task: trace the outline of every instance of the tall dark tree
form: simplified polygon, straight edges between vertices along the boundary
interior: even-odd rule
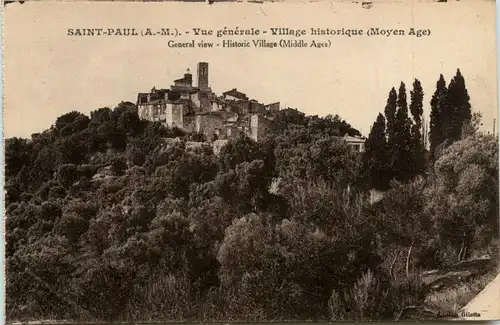
[[[395,122],[397,107],[397,93],[394,87],[393,87],[389,93],[386,106],[384,111],[385,115],[386,122],[387,128],[387,132],[388,142],[391,143],[394,138],[395,126]]]
[[[445,132],[446,124],[445,122],[449,119],[448,115],[447,94],[448,90],[446,84],[446,82],[442,74],[436,85],[436,89],[431,100],[430,127],[429,133],[430,151],[433,155],[439,144],[441,144],[445,139]]]
[[[399,181],[408,181],[412,176],[411,169],[412,171],[412,161],[411,132],[412,122],[408,115],[408,109],[405,83],[401,82],[398,95],[397,106],[398,107],[394,126],[394,141],[392,169],[393,169],[395,178]]]
[[[363,169],[370,187],[380,190],[385,190],[388,188],[390,179],[389,176],[387,149],[387,142],[385,133],[386,123],[384,116],[379,114],[371,129],[369,136],[365,143],[365,150],[363,154]]]
[[[424,94],[421,83],[417,78],[413,84],[413,88],[410,92],[411,98],[410,111],[412,115],[414,123],[411,130],[412,146],[413,154],[414,156],[413,171],[415,175],[421,174],[425,168],[424,163],[424,151],[425,145],[422,140],[422,125],[423,103]]]
[[[458,68],[456,74],[450,82],[447,95],[447,100],[449,104],[451,116],[449,116],[448,126],[446,129],[446,138],[455,141],[459,140],[462,132],[462,126],[465,121],[470,121],[472,116],[471,111],[470,98],[467,91],[464,78],[459,69]]]
[[[387,153],[389,158],[387,162],[389,170],[392,170],[393,164],[393,159],[396,148],[395,139],[396,141],[395,128],[395,123],[397,108],[397,93],[394,86],[389,93],[386,106],[384,111],[385,115],[386,123]],[[391,172],[391,180],[393,175]]]

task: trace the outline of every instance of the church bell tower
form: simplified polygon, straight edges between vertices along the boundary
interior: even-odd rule
[[[207,88],[209,87],[208,82],[208,63],[206,62],[199,62],[198,65],[198,86],[200,89]]]

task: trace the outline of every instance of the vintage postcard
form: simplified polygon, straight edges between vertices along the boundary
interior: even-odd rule
[[[178,322],[322,321],[483,320],[500,319],[498,139],[497,60],[495,2],[479,0],[447,2],[335,2],[225,3],[55,2],[33,1],[10,3],[4,7],[3,46],[5,181],[4,197],[5,217],[6,312],[7,322],[132,322],[136,324]]]

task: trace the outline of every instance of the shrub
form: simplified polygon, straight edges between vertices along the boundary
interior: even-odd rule
[[[77,167],[77,171],[80,178],[83,177],[85,177],[91,179],[95,174],[97,170],[95,166],[87,164],[82,164],[84,165],[80,165]]]
[[[196,303],[191,297],[191,288],[189,280],[185,276],[168,273],[160,271],[155,273],[155,276],[151,277],[143,284],[136,284],[133,290],[127,311],[127,318],[132,320],[149,321],[161,320],[166,321],[180,321],[185,320],[188,313],[193,310]]]
[[[334,290],[331,294],[328,305],[331,320],[353,320],[357,321],[376,320],[394,320],[407,307],[422,303],[424,298],[421,281],[418,276],[407,277],[399,279],[390,280],[381,274],[377,275],[369,270],[361,276],[351,289],[342,294]]]
[[[56,178],[65,188],[67,188],[79,179],[78,178],[77,166],[74,164],[64,164],[59,167]]]

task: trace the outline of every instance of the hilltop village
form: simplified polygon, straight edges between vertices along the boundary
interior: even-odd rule
[[[182,78],[175,80],[173,85],[168,89],[157,89],[153,87],[149,93],[139,93],[137,100],[138,113],[140,118],[152,121],[157,121],[169,127],[176,127],[186,131],[204,134],[208,141],[225,140],[238,137],[242,132],[257,141],[265,135],[273,120],[273,114],[279,110],[280,102],[265,105],[253,99],[249,99],[247,95],[239,91],[235,88],[225,92],[220,97],[213,93],[209,84],[209,67],[207,62],[199,62],[197,69],[197,85],[193,85],[193,76],[188,69]]]
[[[188,69],[182,78],[174,80],[174,84],[167,89],[157,89],[153,87],[149,93],[139,93],[137,99],[138,114],[141,119],[159,122],[168,127],[175,127],[190,132],[203,134],[208,141],[222,145],[228,140],[236,138],[243,134],[247,135],[255,141],[262,139],[270,129],[276,113],[280,110],[280,102],[264,104],[250,98],[244,93],[235,88],[223,92],[221,96],[217,96],[212,90],[209,83],[209,63],[200,61],[197,66],[197,86],[193,82],[193,76]],[[345,140],[358,152],[363,151],[365,139],[346,136]]]

